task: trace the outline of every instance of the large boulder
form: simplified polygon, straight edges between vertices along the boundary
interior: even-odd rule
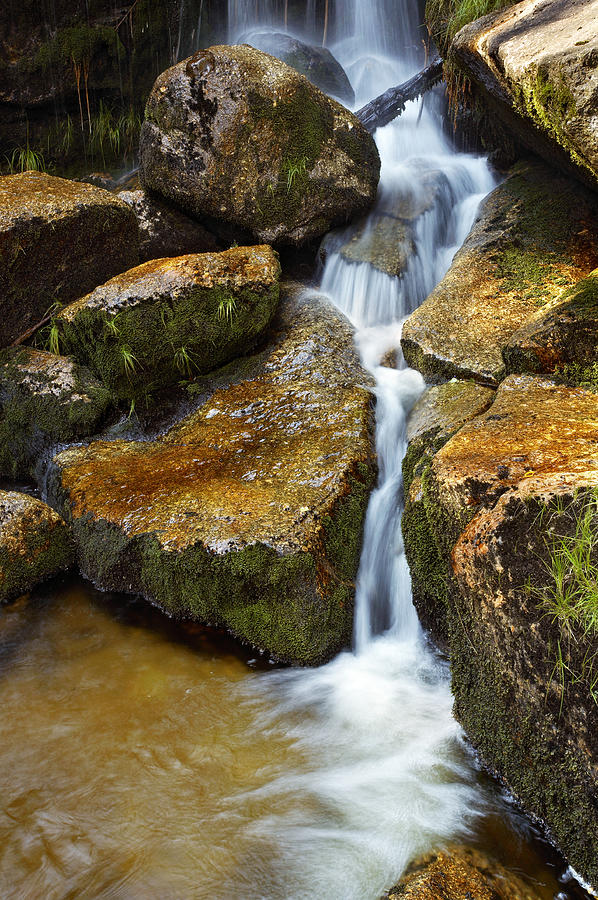
[[[113,194],[88,184],[78,183],[36,172],[27,172],[19,175],[0,177],[0,346],[7,345],[39,321],[55,302],[68,303],[118,273],[138,263],[138,224],[132,209]]]
[[[497,187],[483,203],[476,222],[444,278],[426,300],[405,322],[401,344],[408,364],[420,370],[428,380],[435,381],[453,377],[472,378],[494,386],[504,377],[505,367],[502,351],[516,331],[536,315],[541,306],[547,308],[598,265],[598,216],[594,195],[542,164],[530,162],[518,165],[504,183]]]
[[[269,31],[254,31],[242,36],[240,41],[279,59],[300,73],[323,92],[335,98],[346,106],[352,106],[355,101],[355,94],[346,73],[340,64],[327,48],[307,44],[287,34]]]
[[[13,478],[33,476],[36,462],[54,445],[79,440],[94,433],[109,408],[111,401],[110,393],[87,369],[78,365],[70,358],[26,347],[6,349],[0,353],[0,474]]]
[[[204,380],[198,387],[206,401],[187,418],[155,441],[104,441],[67,449],[56,457],[49,481],[54,504],[72,521],[81,571],[103,589],[137,592],[175,616],[220,625],[276,659],[299,664],[316,664],[331,657],[351,640],[354,588],[368,494],[375,477],[371,396],[353,344],[352,329],[342,315],[321,298],[299,300],[286,295],[275,321],[273,342],[262,353],[231,368],[226,387],[220,375],[217,391]]]
[[[486,763],[497,772],[527,811],[541,819],[573,867],[589,882],[598,883],[598,710],[595,687],[598,670],[595,590],[598,561],[598,461],[598,397],[594,393],[538,377],[511,375],[499,386],[493,406],[460,429],[434,456],[422,483],[424,524],[435,551],[430,564],[444,570],[447,601],[444,605],[450,647],[455,713]]]
[[[482,91],[484,99],[521,140],[552,163],[558,163],[575,172],[594,187],[598,187],[598,36],[596,26],[596,4],[587,0],[523,0],[505,11],[482,18],[463,28],[456,37],[451,48],[450,59]]]
[[[277,255],[269,246],[236,247],[221,253],[204,253],[149,261],[112,279],[64,309],[55,319],[63,344],[72,355],[91,369],[116,396],[122,399],[135,399],[198,373],[207,372],[251,350],[270,323],[278,302],[280,267]]]
[[[70,567],[74,561],[74,546],[68,527],[58,514],[44,503],[31,496],[13,491],[0,491],[0,603],[12,599],[27,591],[38,583]]]
[[[297,72],[275,58],[245,45],[211,47],[159,75],[148,101],[140,139],[140,177],[144,186],[166,197],[194,217],[211,222],[210,227],[246,240],[249,235],[261,242],[298,245],[322,235],[334,225],[342,224],[371,207],[376,195],[380,162],[374,141],[355,116],[320,91]]]

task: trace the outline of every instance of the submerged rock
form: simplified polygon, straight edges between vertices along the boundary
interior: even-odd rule
[[[510,177],[490,194],[481,208],[478,219],[443,280],[420,307],[406,321],[403,329],[402,348],[408,364],[418,369],[430,380],[441,380],[452,377],[471,378],[493,385],[504,377],[505,369],[502,352],[513,334],[537,313],[539,308],[557,301],[565,290],[590,273],[598,262],[598,217],[594,196],[540,164],[526,163],[516,167]]]
[[[0,491],[0,602],[7,601],[27,591],[38,583],[73,565],[75,555],[74,546],[68,527],[58,514],[44,503],[28,495],[12,491]]]
[[[142,189],[120,191],[117,196],[131,207],[138,219],[140,240],[139,256],[141,262],[153,259],[219,250],[217,239],[199,223],[191,219],[172,206],[147,193]]]
[[[129,206],[107,191],[87,184],[77,183],[38,172],[0,177],[0,347],[9,344],[42,318],[56,302],[70,302],[117,273],[129,268],[138,262],[138,228],[136,219]]]
[[[65,347],[80,361],[88,366],[118,398],[133,399],[197,374],[212,370],[250,350],[269,325],[278,303],[280,266],[276,253],[268,246],[234,248],[220,253],[197,254],[149,261],[114,278],[63,310],[56,318]]]
[[[376,195],[380,163],[374,141],[355,116],[321,92],[297,72],[275,58],[246,46],[214,46],[160,74],[149,98],[140,140],[140,177],[145,187],[163,195],[188,213],[208,222],[210,227],[246,239],[249,234],[261,242],[299,245],[322,235],[334,225],[342,224],[371,207]]]
[[[341,314],[321,298],[299,300],[286,295],[275,321],[274,340],[264,352],[234,368],[227,386],[220,386],[196,411],[157,440],[149,442],[98,442],[64,451],[56,457],[52,491],[55,502],[73,522],[81,571],[102,588],[140,593],[175,616],[220,625],[276,659],[297,664],[317,664],[330,657],[350,641],[353,616],[354,585],[368,494],[375,477],[371,396],[353,344],[351,327]]]
[[[79,440],[94,433],[106,413],[111,401],[110,394],[94,377],[89,370],[78,365],[70,358],[26,347],[19,347],[0,352],[0,474],[15,478],[32,476],[37,461],[54,445]]]
[[[522,141],[553,164],[558,163],[575,172],[592,185],[598,187],[598,39],[595,4],[586,0],[523,0],[507,10],[478,20],[462,29],[453,42],[449,58],[482,90],[484,101]]]
[[[565,294],[561,300],[546,311],[540,311],[527,323],[514,333],[502,350],[507,372],[523,372],[547,374],[556,372],[567,375],[578,381],[598,381],[598,268],[588,278],[583,280]]]
[[[307,44],[287,34],[269,31],[254,31],[242,37],[241,41],[261,51],[277,58],[304,76],[324,93],[332,96],[347,106],[352,106],[355,101],[355,95],[349,79],[341,65],[327,48]]]
[[[383,900],[540,900],[540,896],[531,885],[523,881],[521,877],[507,870],[494,859],[476,849],[465,847],[451,847],[444,850],[428,854],[414,861],[396,886],[385,894]]]
[[[584,605],[583,578],[590,584],[598,563],[596,499],[598,495],[598,397],[589,391],[562,386],[546,379],[511,375],[501,384],[491,407],[459,430],[433,457],[422,485],[424,526],[433,549],[428,568],[444,575],[446,624],[449,641],[456,716],[488,765],[496,771],[529,812],[542,820],[573,867],[589,882],[598,883],[598,708],[593,685],[596,675],[596,627],[591,606]],[[582,554],[576,568],[562,553],[562,546]]]

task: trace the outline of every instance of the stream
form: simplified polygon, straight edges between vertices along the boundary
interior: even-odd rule
[[[370,500],[357,585],[354,647],[316,670],[282,669],[252,657],[226,636],[195,626],[179,626],[135,599],[100,593],[76,577],[60,578],[0,611],[0,678],[2,682],[0,845],[0,896],[22,900],[82,898],[132,900],[202,900],[235,897],[253,900],[377,900],[415,856],[452,842],[483,848],[509,869],[527,878],[544,900],[585,897],[566,873],[564,863],[480,768],[451,712],[449,664],[426,640],[411,602],[409,574],[401,542],[401,461],[406,448],[406,416],[424,387],[421,375],[405,367],[400,354],[401,323],[439,281],[470,228],[480,201],[496,183],[484,158],[455,153],[442,129],[442,101],[432,94],[375,135],[383,164],[378,202],[366,226],[371,229],[400,205],[425,209],[416,221],[413,251],[402,279],[345,259],[339,251],[351,229],[330,236],[320,287],[353,322],[363,363],[376,380],[379,483]],[[356,89],[356,107],[410,76],[422,63],[416,2],[342,0],[331,47]],[[228,0],[235,36],[256,25],[280,27],[280,3]],[[389,350],[396,353],[397,368],[379,365]],[[315,28],[312,2],[307,4],[306,29]]]

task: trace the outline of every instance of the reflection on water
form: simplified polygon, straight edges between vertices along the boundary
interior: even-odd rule
[[[231,641],[202,629],[181,629],[160,615],[127,599],[102,595],[77,580],[59,582],[0,611],[0,680],[2,696],[0,759],[0,897],[23,900],[79,898],[150,900],[209,898],[377,897],[381,856],[401,860],[402,823],[419,818],[429,826],[430,783],[406,786],[397,773],[418,770],[402,758],[405,752],[418,754],[423,772],[440,744],[454,743],[436,782],[447,792],[447,807],[437,806],[437,833],[455,828],[448,808],[452,791],[471,791],[472,767],[465,750],[449,734],[437,733],[431,746],[428,728],[401,743],[401,717],[409,718],[409,709],[402,709],[395,652],[385,660],[395,688],[392,697],[380,683],[364,686],[357,716],[364,727],[386,719],[387,733],[371,732],[369,742],[352,747],[356,714],[351,697],[355,666],[340,656],[331,666],[346,666],[346,679],[335,670],[313,682],[297,673],[302,690],[288,690],[289,672],[263,671]],[[486,797],[484,817],[474,821],[468,841],[483,840],[509,865],[544,885],[540,895],[548,900],[559,890],[554,872],[516,831],[502,826],[489,793],[477,784],[477,796]],[[439,684],[441,663],[421,675],[422,700],[431,714],[447,695]],[[325,745],[329,717],[335,717],[336,745]],[[393,705],[396,721],[374,708],[376,700]],[[381,640],[375,650],[383,659],[388,649]],[[305,860],[305,872],[297,866],[299,848]],[[365,799],[371,791],[380,794],[376,804]],[[367,821],[376,807],[381,823]],[[341,728],[344,708],[348,727]],[[408,817],[401,804],[410,802]],[[343,682],[346,696],[337,696]]]

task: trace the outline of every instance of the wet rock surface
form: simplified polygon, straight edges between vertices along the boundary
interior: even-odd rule
[[[385,894],[383,900],[539,900],[540,896],[531,885],[524,882],[522,878],[506,869],[491,857],[476,849],[465,847],[451,847],[444,851],[428,854],[414,861],[396,886]]]
[[[525,0],[500,13],[479,20],[459,31],[451,50],[451,59],[482,89],[485,100],[525,144],[546,157],[550,163],[559,162],[594,186],[598,187],[598,133],[596,129],[598,110],[598,35],[596,31],[596,3],[585,0]]]
[[[162,73],[156,81],[148,102],[140,139],[140,176],[142,184],[221,232],[246,241],[249,234],[258,241],[299,245],[322,235],[333,225],[345,223],[369,208],[375,200],[379,171],[379,157],[373,140],[353,114],[321,92],[298,73],[275,58],[247,46],[214,46]]]
[[[141,189],[120,191],[117,196],[131,207],[138,219],[140,239],[140,263],[149,260],[219,250],[217,239],[199,223],[182,214],[179,210]]]
[[[89,370],[76,364],[72,359],[27,347],[18,347],[0,352],[0,474],[14,478],[32,476],[36,464],[53,445],[79,440],[94,433],[111,404],[110,394],[92,374]]]
[[[477,221],[445,277],[420,307],[406,320],[403,331],[402,346],[408,364],[418,369],[431,381],[454,377],[474,379],[494,386],[504,377],[505,369],[502,350],[514,333],[537,314],[539,309],[559,300],[563,293],[592,271],[597,262],[598,220],[594,196],[539,163],[525,163],[517,166],[507,180],[493,191],[482,205]]]
[[[371,396],[353,344],[351,328],[345,318],[320,298],[301,300],[287,292],[275,321],[272,342],[259,356],[232,367],[228,387],[223,381],[195,412],[157,440],[146,442],[102,442],[66,450],[54,460],[53,499],[73,522],[81,571],[103,588],[139,593],[178,617],[226,626],[237,636],[279,660],[302,664],[322,663],[349,642],[352,628],[354,585],[368,494],[375,477]]]
[[[488,765],[499,774],[527,811],[541,819],[573,867],[591,883],[597,881],[598,822],[598,710],[592,692],[596,642],[590,620],[581,615],[560,619],[549,599],[555,596],[553,560],[562,540],[579,543],[582,520],[590,523],[598,485],[598,397],[590,391],[563,386],[547,379],[513,375],[503,381],[490,408],[464,426],[436,453],[422,479],[419,527],[427,542],[420,540],[421,561],[444,587],[445,631],[450,649],[456,715]],[[569,571],[564,582],[576,590],[576,575]],[[595,542],[586,565],[598,563]]]
[[[64,309],[56,318],[64,346],[79,360],[90,367],[114,395],[122,399],[134,399],[173,383],[213,369],[250,350],[269,325],[278,303],[280,267],[277,254],[268,246],[234,248],[220,253],[195,254],[149,261],[114,278]]]
[[[0,603],[21,595],[38,583],[70,567],[74,561],[74,546],[68,527],[56,512],[36,498],[13,491],[0,491]]]
[[[268,31],[254,31],[242,36],[239,42],[248,44],[256,49],[276,57],[301,74],[322,91],[348,106],[352,106],[355,101],[355,94],[346,73],[340,64],[327,48],[310,45],[286,34]]]
[[[27,172],[22,174],[0,177],[0,345],[6,346],[39,321],[57,301],[70,302],[117,273],[138,263],[138,225],[132,210],[112,194],[99,188],[36,172]]]

